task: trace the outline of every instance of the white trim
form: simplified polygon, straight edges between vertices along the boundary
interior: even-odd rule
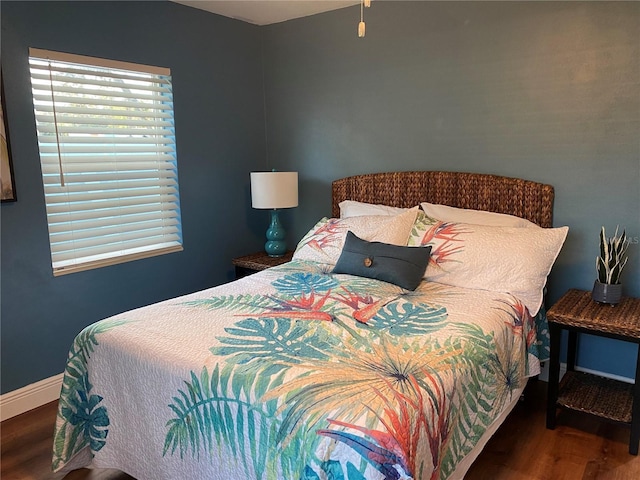
[[[53,270],[54,277],[109,266],[152,257],[177,252],[183,251],[183,245],[172,245],[172,246],[123,255],[99,260],[83,262],[78,264],[73,264],[61,267],[55,267]]]
[[[67,53],[47,50],[29,47],[29,57],[35,57],[46,60],[48,59],[72,63],[90,64],[90,65],[108,68],[134,71],[147,73],[155,75],[161,75],[168,76],[172,74],[169,68],[156,66],[145,65],[121,61]]]
[[[632,378],[622,376],[585,368],[577,366],[576,365],[575,370],[581,372],[588,373],[603,377],[620,381],[626,383],[634,384],[635,380]],[[562,363],[561,366],[561,372],[562,374],[566,372],[566,364]]]
[[[622,376],[596,370],[589,369],[578,366],[576,366],[574,370],[578,371],[592,374],[607,378],[616,380],[627,383],[634,384],[635,380],[632,378]],[[540,371],[539,379],[543,381],[548,382],[548,377],[549,361],[544,361]],[[567,367],[566,363],[562,362],[560,364],[560,379],[566,373]]]
[[[62,385],[63,373],[56,375],[21,388],[7,393],[0,396],[0,421],[3,421],[58,399]]]

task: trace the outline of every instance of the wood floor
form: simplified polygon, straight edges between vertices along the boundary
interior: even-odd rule
[[[562,412],[558,419],[558,425],[554,431],[545,429],[545,406],[546,382],[536,382],[524,402],[519,403],[505,423],[491,440],[466,476],[465,480],[640,480],[640,457],[628,455],[629,428],[571,412]],[[114,470],[77,470],[66,475],[52,474],[50,468],[52,434],[55,417],[55,403],[51,403],[37,409],[1,423],[1,460],[0,479],[8,480],[133,480],[130,476]]]

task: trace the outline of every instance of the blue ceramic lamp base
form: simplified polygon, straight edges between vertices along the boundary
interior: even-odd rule
[[[269,227],[266,232],[267,241],[265,244],[265,252],[271,257],[282,257],[286,252],[286,244],[285,240],[286,234],[285,230],[279,220],[278,211],[275,209],[271,211],[271,222]]]

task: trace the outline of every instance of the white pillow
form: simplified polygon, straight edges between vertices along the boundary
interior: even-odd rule
[[[339,203],[340,213],[340,218],[347,218],[359,216],[393,216],[405,212],[410,209],[394,207],[380,204],[374,204],[349,200],[345,200]]]
[[[511,215],[485,211],[453,207],[445,205],[424,202],[420,204],[422,209],[429,217],[440,220],[451,222],[457,222],[480,225],[514,227],[531,227],[542,228],[534,223],[522,218]]]
[[[362,240],[374,241],[403,246],[407,244],[408,238],[418,212],[418,206],[399,215],[391,216],[358,216],[344,219],[324,218],[317,223],[303,238],[298,244],[292,259],[317,261],[326,264],[335,265],[342,251],[347,232],[351,231]]]
[[[565,240],[569,227],[551,228],[528,228],[492,226],[447,222],[432,219],[423,214],[418,216],[408,242],[410,246],[432,246],[430,261],[425,273],[425,279],[432,281],[462,287],[510,293],[519,299],[527,308],[532,316],[536,315],[542,303],[546,279]]]

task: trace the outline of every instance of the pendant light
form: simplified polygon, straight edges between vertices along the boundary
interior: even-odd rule
[[[365,37],[366,29],[366,25],[365,25],[363,12],[365,7],[368,8],[371,6],[371,0],[361,0],[361,12],[360,21],[358,25],[358,37],[362,38]]]

